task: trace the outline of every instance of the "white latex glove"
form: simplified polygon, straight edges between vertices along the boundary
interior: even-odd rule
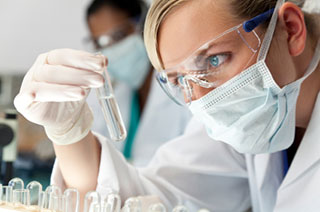
[[[104,80],[102,73],[106,58],[101,55],[94,55],[86,52],[68,49],[59,49],[39,55],[34,64],[25,76],[19,93],[14,100],[14,104],[16,108],[24,117],[30,121],[43,126],[50,140],[59,145],[65,145],[74,143],[79,141],[87,135],[90,130],[93,120],[93,115],[85,100],[90,88],[102,87]]]

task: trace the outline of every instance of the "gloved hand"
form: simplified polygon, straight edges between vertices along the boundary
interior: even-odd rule
[[[100,55],[95,55],[80,51],[68,49],[60,49],[39,55],[34,64],[24,77],[19,94],[15,97],[14,102],[15,107],[24,117],[30,121],[43,126],[50,140],[59,145],[65,145],[74,143],[79,141],[87,135],[90,130],[93,120],[93,115],[85,100],[91,88],[101,87],[104,83],[103,72],[106,60],[104,56]]]

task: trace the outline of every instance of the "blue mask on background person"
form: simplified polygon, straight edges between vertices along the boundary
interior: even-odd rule
[[[253,65],[222,85],[218,87],[199,99],[192,102],[189,108],[194,115],[206,126],[208,135],[212,138],[229,144],[239,152],[244,153],[256,154],[261,153],[271,153],[285,149],[293,144],[295,132],[295,124],[296,104],[302,82],[315,70],[319,62],[320,56],[320,41],[308,69],[303,77],[281,88],[275,82],[265,62],[275,29],[277,21],[277,10],[275,10],[275,14],[272,18],[262,45],[257,62]]]
[[[107,70],[113,80],[123,82],[130,86],[131,88],[136,89],[140,88],[148,74],[150,68],[150,64],[143,40],[141,36],[135,33],[135,34],[130,35],[119,42],[109,47],[105,48],[101,50],[102,54],[108,58],[108,63]]]

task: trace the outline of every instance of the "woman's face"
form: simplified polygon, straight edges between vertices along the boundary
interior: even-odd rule
[[[245,21],[238,18],[231,14],[228,1],[220,0],[203,0],[199,1],[189,1],[183,4],[170,13],[162,23],[158,36],[159,40],[159,53],[165,69],[169,69],[175,67],[186,59],[205,43],[218,36],[227,30]],[[217,55],[224,55],[224,58],[220,56],[220,60],[223,59],[222,69],[224,73],[221,75],[219,85],[227,81],[256,62],[258,52],[254,53],[249,49],[247,44],[242,40],[236,32],[222,37],[218,39],[213,48],[209,48],[206,54],[209,60],[216,60]],[[198,99],[215,88],[205,88],[196,85],[192,85],[193,95],[192,100]],[[268,61],[270,69],[281,70],[280,67],[286,67],[287,64],[277,58]],[[284,70],[280,76],[276,73],[272,73],[275,77],[279,85],[288,83],[289,78],[286,72]],[[256,46],[258,42],[256,37],[252,33],[244,36],[246,40]],[[265,30],[260,30],[257,27],[256,31],[259,37],[263,40],[263,35]],[[271,54],[279,48],[284,47],[277,43],[277,48],[268,52]],[[282,60],[288,53],[281,53],[277,50],[277,55],[282,54]],[[189,70],[183,70],[186,72]]]

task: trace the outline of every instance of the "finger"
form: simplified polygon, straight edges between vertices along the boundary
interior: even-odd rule
[[[33,79],[38,82],[46,82],[52,84],[70,85],[86,87],[95,88],[103,86],[104,78],[102,74],[96,72],[85,70],[78,69],[70,67],[59,65],[51,65],[45,64],[40,68],[36,69],[33,75]]]
[[[16,107],[22,110],[30,106],[34,102],[61,102],[76,101],[80,101],[85,98],[87,93],[85,89],[77,86],[73,86],[54,84],[35,82],[29,87],[29,89],[22,92],[17,95],[14,102]]]
[[[29,92],[21,92],[15,97],[14,102],[13,102],[16,109],[22,114],[24,114],[25,109],[29,107],[29,105],[31,105],[34,100],[34,96]]]
[[[84,88],[77,86],[64,85],[45,83],[34,83],[33,88],[34,92],[34,101],[41,102],[60,102],[75,101],[79,101],[85,98],[86,97],[86,93]]]
[[[53,65],[61,65],[88,70],[91,70],[101,72],[101,69],[105,67],[105,57],[101,55],[96,55],[86,52],[77,50],[69,49],[58,49],[52,51],[48,53],[47,58],[47,63]]]

